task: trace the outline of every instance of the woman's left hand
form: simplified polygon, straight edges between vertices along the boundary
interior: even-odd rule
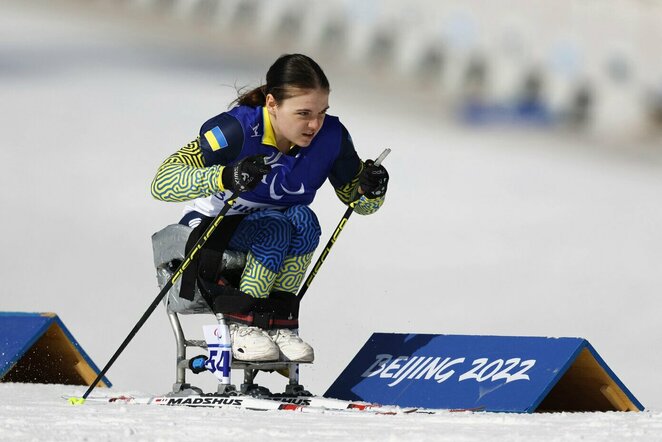
[[[359,178],[359,187],[358,192],[371,199],[384,196],[386,192],[389,179],[389,176],[387,171],[383,165],[376,166],[373,160],[367,160],[364,165],[364,168]]]

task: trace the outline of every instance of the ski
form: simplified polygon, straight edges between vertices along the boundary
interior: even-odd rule
[[[140,396],[129,394],[120,394],[112,396],[89,396],[85,401],[91,403],[124,404],[169,406],[179,406],[203,408],[238,409],[257,411],[291,411],[309,413],[367,413],[381,415],[392,415],[417,413],[436,414],[444,410],[423,410],[416,408],[403,408],[396,406],[382,405],[359,401],[351,401],[315,396],[300,396],[290,397],[284,396],[254,397],[246,395],[225,396],[213,395],[167,396]],[[64,399],[71,399],[67,395]]]
[[[331,410],[338,410],[371,412],[379,414],[400,414],[413,412],[416,409],[405,409],[395,406],[388,406],[361,401],[352,401],[316,396],[301,396],[293,397],[274,395],[265,397],[265,399],[288,404],[296,405],[304,407],[308,407]]]
[[[266,399],[306,407],[320,408],[330,410],[364,411],[379,414],[435,414],[446,413],[469,412],[477,412],[484,411],[484,407],[446,409],[430,409],[415,407],[403,407],[392,405],[385,405],[361,401],[352,401],[330,398],[319,396],[302,396],[294,397],[275,395],[263,397]]]
[[[181,406],[201,408],[242,409],[259,411],[280,410],[294,411],[303,407],[297,405],[278,402],[244,395],[229,396],[140,396],[129,394],[121,394],[113,396],[90,396],[85,399],[85,403],[124,404],[169,406]],[[67,396],[67,400],[71,398]]]

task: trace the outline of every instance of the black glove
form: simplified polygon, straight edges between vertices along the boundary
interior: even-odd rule
[[[386,192],[389,179],[388,173],[382,165],[376,166],[373,160],[367,160],[364,165],[364,168],[359,178],[360,188],[366,197],[370,199],[383,196]]]
[[[226,166],[222,172],[222,181],[224,188],[236,193],[240,193],[254,189],[259,183],[263,176],[267,174],[271,171],[271,166],[265,164],[266,155],[255,155],[243,159],[231,166]]]

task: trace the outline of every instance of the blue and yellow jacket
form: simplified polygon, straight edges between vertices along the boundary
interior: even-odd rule
[[[252,155],[265,154],[272,169],[254,190],[241,194],[228,214],[246,214],[258,210],[270,208],[285,208],[295,205],[307,205],[312,202],[318,189],[328,179],[342,202],[348,204],[357,198],[358,179],[364,165],[358,156],[348,132],[337,117],[327,115],[321,128],[309,146],[302,148],[294,145],[286,155],[277,150],[275,136],[267,110],[263,107],[238,106],[210,119],[202,125],[198,138],[167,158],[159,168],[151,186],[152,195],[159,200],[178,202],[192,200],[192,204],[185,209],[185,213],[193,210],[208,216],[216,216],[231,193],[224,189],[221,179],[223,168]],[[360,214],[374,213],[383,203],[384,197],[369,199],[362,195],[355,206],[355,211]]]

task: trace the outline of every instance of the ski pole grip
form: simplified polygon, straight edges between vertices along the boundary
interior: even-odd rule
[[[389,154],[390,154],[391,150],[390,148],[386,148],[379,156],[374,162],[375,167],[376,166],[379,166]]]

